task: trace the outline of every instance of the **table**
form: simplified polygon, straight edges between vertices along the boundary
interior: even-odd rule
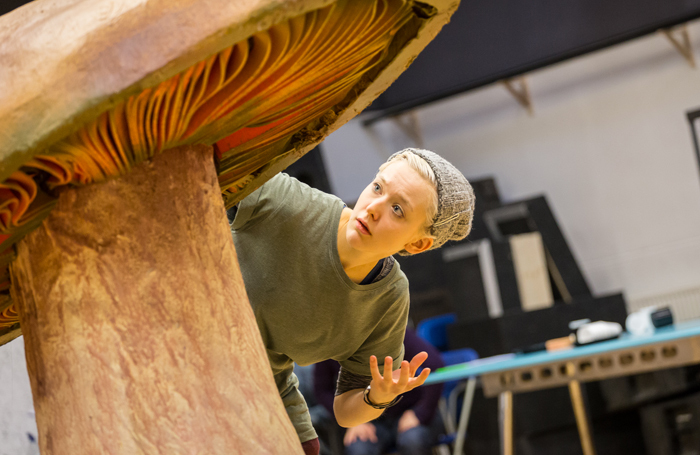
[[[430,384],[463,379],[468,380],[458,427],[454,453],[461,455],[477,378],[481,378],[484,394],[488,397],[499,396],[501,440],[501,451],[503,455],[513,455],[513,393],[538,390],[560,386],[568,386],[584,455],[595,455],[595,448],[592,441],[590,427],[581,392],[580,383],[700,363],[700,319],[661,328],[649,336],[635,336],[625,333],[618,339],[552,352],[545,351],[527,354],[499,356],[441,368],[429,376],[424,384]]]

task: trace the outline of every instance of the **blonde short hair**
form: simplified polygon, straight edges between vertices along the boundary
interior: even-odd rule
[[[388,160],[379,167],[379,174],[390,165],[400,161],[404,161],[423,178],[430,183],[434,190],[434,196],[431,200],[426,210],[426,223],[424,226],[426,235],[431,238],[431,228],[436,217],[438,208],[437,179],[430,165],[421,157],[409,151],[403,151],[403,152],[395,154]]]
[[[411,160],[410,155],[413,154],[420,158],[411,165],[415,169],[433,183],[436,189],[437,209],[431,219],[428,234],[433,239],[433,243],[429,250],[440,248],[448,241],[458,241],[464,239],[471,230],[475,205],[475,198],[473,189],[462,173],[453,165],[432,151],[414,148],[407,148],[391,156],[386,162],[389,163],[405,155],[406,161],[410,164]],[[432,173],[421,171],[422,166],[421,161],[426,163]],[[401,250],[399,255],[411,255],[405,250]]]

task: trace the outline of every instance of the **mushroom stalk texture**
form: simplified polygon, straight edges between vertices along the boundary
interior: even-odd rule
[[[11,267],[13,300],[18,304],[43,454],[302,454],[301,446],[280,399],[247,297],[226,218],[211,146],[197,145],[175,148],[133,168],[126,176],[91,185],[63,190],[51,215],[17,245],[17,258]]]

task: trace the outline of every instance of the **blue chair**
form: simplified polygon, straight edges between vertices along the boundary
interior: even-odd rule
[[[449,440],[444,443],[451,443],[455,435],[459,403],[458,398],[460,394],[465,392],[466,382],[457,380],[444,383],[442,396],[439,405],[441,415],[443,419]],[[465,348],[461,349],[442,352],[440,353],[446,366],[469,362],[478,359],[478,353],[470,348]]]
[[[446,351],[448,346],[447,334],[446,327],[456,321],[456,316],[453,312],[448,314],[440,315],[422,320],[416,327],[416,334],[421,338],[429,343],[441,351]]]
[[[418,324],[416,328],[417,335],[440,350],[442,358],[446,366],[472,361],[478,359],[478,353],[470,348],[466,348],[448,351],[447,326],[457,321],[454,312],[425,319]],[[447,434],[439,440],[440,444],[450,444],[455,440],[458,405],[458,396],[465,391],[465,383],[461,381],[451,381],[445,383],[439,405],[439,409]]]

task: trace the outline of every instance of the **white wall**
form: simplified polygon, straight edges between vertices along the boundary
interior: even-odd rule
[[[426,147],[444,155],[470,178],[494,175],[503,200],[510,201],[544,192],[594,292],[601,293],[623,290],[630,300],[700,285],[700,173],[685,112],[700,108],[700,70],[693,70],[661,34],[631,42],[535,72],[529,78],[536,113],[532,118],[501,85],[494,85],[418,109],[418,117]],[[334,191],[345,200],[353,201],[389,154],[413,143],[391,121],[384,121],[367,130],[356,119],[327,138],[322,149]],[[700,44],[700,22],[689,27],[697,48]]]
[[[37,443],[31,444],[26,433],[30,433],[36,438],[37,432],[31,393],[24,354],[23,338],[21,337],[0,348],[0,455],[32,455],[38,453]]]

